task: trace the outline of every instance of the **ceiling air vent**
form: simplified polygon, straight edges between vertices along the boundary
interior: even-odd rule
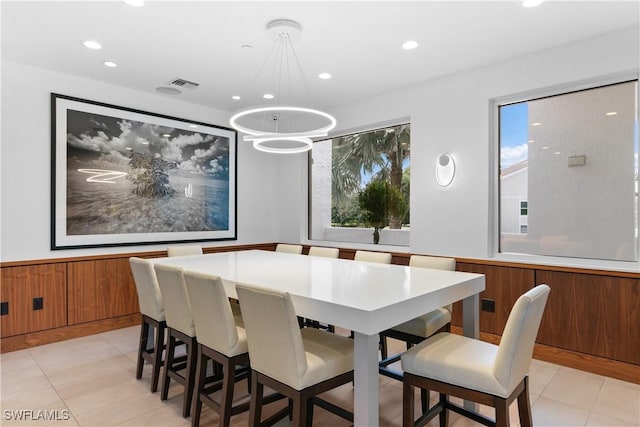
[[[169,86],[174,87],[193,90],[199,86],[199,84],[194,82],[188,81],[184,79],[179,78],[175,78],[168,83]]]

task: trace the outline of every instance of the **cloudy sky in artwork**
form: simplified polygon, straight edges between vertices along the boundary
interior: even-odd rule
[[[222,179],[228,179],[229,169],[229,138],[190,130],[84,112],[68,110],[67,121],[67,141],[70,153],[82,153],[85,162],[89,162],[88,166],[105,169],[127,171],[129,167],[129,157],[132,152],[147,153],[177,165],[173,173],[207,175]]]

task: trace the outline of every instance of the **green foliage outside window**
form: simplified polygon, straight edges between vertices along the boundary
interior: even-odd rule
[[[378,245],[380,237],[379,231],[388,225],[391,217],[402,218],[406,213],[408,207],[401,192],[387,181],[381,180],[376,180],[370,182],[358,196],[359,205],[362,211],[362,217],[365,224],[370,227],[374,227],[373,238],[373,243]]]
[[[367,184],[375,181],[386,182],[398,192],[403,209],[392,208],[387,221],[382,227],[387,226],[392,229],[400,229],[403,224],[409,224],[410,168],[408,166],[410,155],[410,124],[404,124],[369,132],[359,133],[333,139],[332,148],[332,225],[343,227],[365,227],[369,226],[358,199],[360,193]]]

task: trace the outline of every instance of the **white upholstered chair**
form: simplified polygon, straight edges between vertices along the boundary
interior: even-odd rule
[[[293,305],[289,294],[248,286],[236,285],[246,329],[252,369],[252,393],[249,426],[260,426],[263,388],[266,386],[288,397],[293,404],[293,426],[309,425],[313,415],[313,404],[316,404],[353,422],[353,415],[345,410],[318,398],[317,395],[353,380],[353,340],[348,338],[313,328],[299,329]]]
[[[172,246],[168,248],[167,252],[169,257],[180,256],[195,255],[199,255],[203,254],[202,246],[198,245],[192,245],[190,246]]]
[[[386,340],[387,337],[405,341],[408,349],[413,345],[418,343],[438,332],[449,332],[452,310],[452,305],[448,305],[437,309],[426,314],[413,319],[381,333],[382,347],[382,361],[380,366],[384,367],[399,360],[400,355],[396,355],[388,358]],[[410,257],[409,267],[416,267],[436,269],[455,271],[456,262],[454,258],[450,258],[416,255]],[[390,371],[382,370],[380,372],[385,375],[395,377]]]
[[[152,393],[157,391],[163,352],[165,347],[165,336],[166,324],[163,303],[154,268],[151,261],[131,256],[129,260],[137,291],[141,315],[141,329],[137,359],[136,378],[141,379],[145,360],[152,365],[151,386]],[[153,336],[155,340],[148,341]],[[152,327],[153,334],[149,334]]]
[[[402,381],[402,374],[388,367],[400,359],[400,354],[388,356],[387,337],[405,341],[407,350],[412,346],[439,332],[449,332],[452,312],[452,305],[450,304],[413,319],[381,333],[381,360],[379,364],[379,370],[380,374]],[[451,258],[416,255],[412,255],[408,266],[415,267],[455,271],[456,260]],[[424,413],[428,408],[429,393],[427,389],[421,389],[421,405]]]
[[[313,256],[331,258],[339,258],[339,249],[337,248],[321,247],[313,246],[310,247],[308,255]]]
[[[547,285],[539,285],[522,295],[516,302],[508,318],[499,346],[466,337],[448,333],[436,334],[402,354],[403,382],[403,427],[414,426],[414,387],[426,388],[440,393],[440,401],[420,417],[415,423],[422,425],[439,413],[441,426],[447,426],[448,412],[452,407],[457,412],[476,421],[483,420],[482,424],[509,427],[509,404],[517,398],[520,422],[523,427],[532,427],[528,385],[528,374],[533,348],[550,289]],[[454,396],[494,407],[496,415],[495,422],[479,415],[468,411],[449,402],[448,396]]]
[[[303,249],[302,245],[286,244],[277,244],[275,252],[279,252],[295,254],[302,254],[302,249]]]
[[[163,381],[161,393],[161,400],[167,400],[171,378],[184,386],[182,416],[186,417],[190,416],[196,369],[197,342],[195,328],[192,316],[192,311],[183,275],[183,269],[171,266],[155,265],[155,269],[164,304],[168,338],[163,374]],[[182,358],[176,358],[176,347],[183,343],[186,347],[186,361]],[[184,369],[184,374],[180,373]]]
[[[330,258],[339,258],[339,249],[337,248],[321,247],[313,246],[309,248],[308,256],[312,256]],[[304,319],[304,325],[311,327],[318,328],[326,329],[330,332],[335,332],[335,326],[330,324],[327,325],[311,319]]]
[[[233,406],[234,387],[236,380],[247,378],[249,361],[246,333],[241,322],[235,317],[221,280],[219,277],[184,271],[184,278],[191,305],[192,314],[198,341],[197,350],[197,364],[192,413],[192,426],[199,426],[202,404],[205,403],[219,414],[219,426],[229,427],[231,416],[250,409],[248,403]],[[213,360],[222,366],[222,382],[219,386],[209,390],[206,386],[206,376],[208,360]],[[222,390],[220,401],[214,400],[210,395],[221,388]],[[244,371],[236,377],[236,369],[239,365],[245,367]]]
[[[375,252],[358,250],[355,254],[354,260],[357,261],[371,262],[375,263],[390,264],[392,257],[390,253]]]

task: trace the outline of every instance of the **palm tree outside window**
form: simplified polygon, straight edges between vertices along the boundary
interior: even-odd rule
[[[380,129],[352,134],[316,142],[311,153],[310,196],[310,240],[334,240],[367,243],[372,243],[370,224],[367,224],[366,215],[358,202],[358,197],[371,182],[384,181],[401,193],[406,209],[390,209],[388,222],[385,226],[390,230],[383,237],[381,243],[401,245],[404,240],[408,246],[410,177],[410,124],[401,124]],[[401,235],[394,230],[401,230],[405,237],[399,240],[391,236],[395,233]]]

